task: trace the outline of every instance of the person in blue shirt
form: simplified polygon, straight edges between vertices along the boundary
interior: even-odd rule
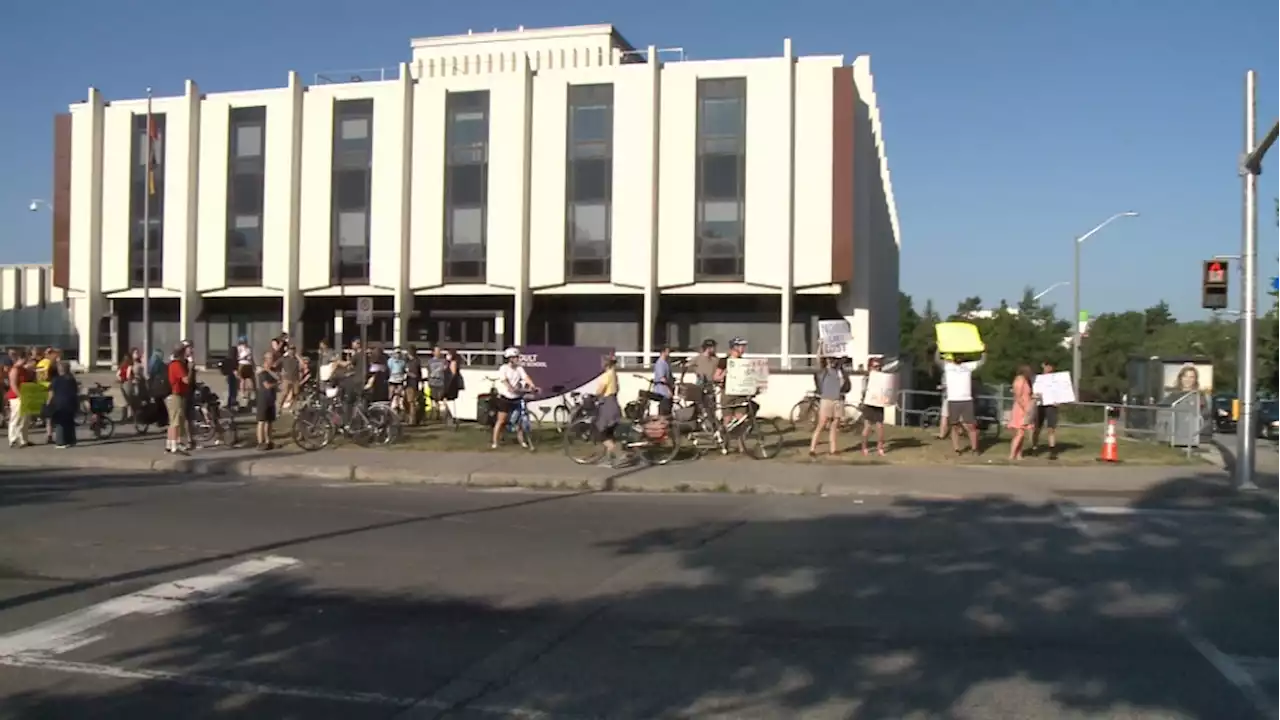
[[[661,349],[658,357],[653,366],[653,384],[652,393],[659,398],[659,414],[665,417],[671,414],[673,406],[673,396],[674,380],[669,358],[670,354],[670,347],[664,345]]]

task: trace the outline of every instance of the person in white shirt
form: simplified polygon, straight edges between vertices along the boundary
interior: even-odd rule
[[[986,359],[985,352],[978,360],[961,362],[952,355],[948,355],[946,359],[935,350],[935,362],[942,370],[944,378],[946,410],[952,429],[951,436],[953,449],[956,454],[962,453],[959,443],[959,430],[962,426],[969,436],[971,452],[979,454],[977,418],[973,395],[973,381],[972,374],[982,366]]]
[[[506,427],[511,412],[515,409],[517,402],[525,393],[538,390],[526,370],[520,365],[520,350],[511,346],[504,351],[505,363],[498,369],[497,396],[494,400],[496,404],[496,419],[491,436],[491,449],[496,449],[500,438]],[[517,437],[522,447],[528,447],[521,425],[517,425]]]

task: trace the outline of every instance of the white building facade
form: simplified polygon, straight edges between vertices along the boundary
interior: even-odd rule
[[[753,354],[772,356],[779,367],[805,366],[816,351],[819,319],[848,318],[860,355],[897,352],[899,230],[868,57],[795,57],[787,40],[779,57],[688,62],[652,47],[636,51],[609,25],[462,35],[413,40],[411,60],[377,78],[306,85],[292,72],[283,88],[204,94],[189,80],[182,96],[154,98],[156,177],[149,232],[144,228],[146,99],[109,101],[95,90],[55,121],[54,281],[74,299],[81,358],[115,356],[142,341],[143,274],[149,272],[153,347],[168,347],[185,337],[215,356],[244,334],[259,343],[286,329],[308,347],[357,337],[353,314],[358,298],[371,297],[379,313],[369,334],[385,343],[450,346],[479,354],[514,344],[604,346],[647,356],[664,344],[693,348],[704,338],[746,337]]]

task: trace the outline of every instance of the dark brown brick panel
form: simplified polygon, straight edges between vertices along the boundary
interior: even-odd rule
[[[851,282],[853,277],[854,247],[854,144],[856,99],[851,67],[833,68],[833,107],[832,130],[833,134],[832,157],[833,166],[832,181],[832,236],[831,240],[832,282],[839,283]]]
[[[54,152],[52,218],[52,269],[54,286],[66,289],[69,283],[71,193],[72,149],[72,117],[68,112],[54,116]]]

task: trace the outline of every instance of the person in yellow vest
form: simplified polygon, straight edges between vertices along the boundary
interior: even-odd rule
[[[48,347],[40,354],[40,358],[36,364],[36,381],[46,387],[50,385],[52,379],[56,376],[60,353],[56,348]],[[45,422],[46,436],[46,444],[54,444],[55,439],[54,435],[55,423],[50,419],[46,418]]]

